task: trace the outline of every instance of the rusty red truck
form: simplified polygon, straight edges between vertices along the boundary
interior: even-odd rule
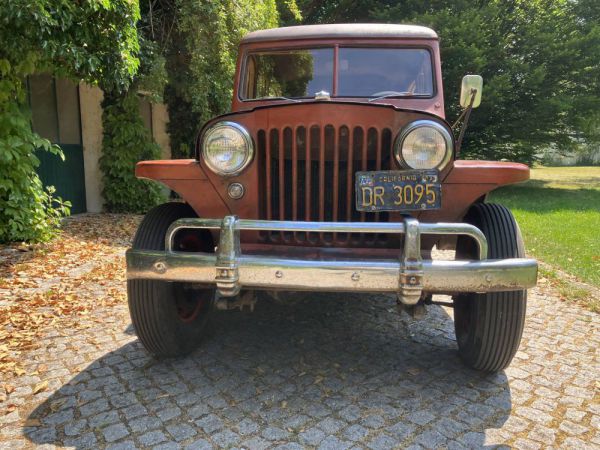
[[[525,318],[526,290],[536,284],[537,261],[526,258],[518,225],[508,208],[486,202],[487,193],[499,187],[529,179],[529,167],[519,163],[460,160],[459,150],[469,114],[481,101],[482,77],[466,74],[461,90],[462,127],[454,128],[446,121],[438,35],[430,28],[408,25],[344,24],[289,27],[252,32],[240,44],[230,113],[214,118],[201,127],[193,159],[138,162],[136,176],[159,181],[182,199],[161,205],[146,214],[127,254],[128,295],[132,320],[141,342],[155,356],[183,355],[197,346],[216,301],[223,308],[243,305],[254,291],[297,291],[384,292],[395,294],[401,307],[413,313],[432,303],[432,294],[451,295],[459,355],[468,366],[485,371],[498,371],[509,365],[520,343]],[[432,259],[432,248],[455,250],[455,260]]]

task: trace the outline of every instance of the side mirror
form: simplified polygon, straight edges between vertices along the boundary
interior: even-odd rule
[[[478,75],[465,75],[462,80],[460,99],[460,104],[463,108],[467,108],[472,103],[472,107],[475,108],[479,106],[481,102],[483,82],[482,76]],[[475,93],[473,100],[471,100],[473,95],[473,90]]]

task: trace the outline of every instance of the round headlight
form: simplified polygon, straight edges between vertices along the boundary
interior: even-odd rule
[[[240,125],[234,122],[221,122],[214,125],[205,132],[202,142],[202,155],[205,163],[212,171],[220,175],[227,176],[231,176],[236,175],[244,169],[250,162],[254,154],[254,150],[252,140],[246,129]]]
[[[453,149],[453,139],[449,131],[439,123],[428,120],[418,120],[407,125],[400,135],[396,143],[395,151],[395,155],[399,163],[404,166],[414,169],[441,169],[447,164],[451,157]]]

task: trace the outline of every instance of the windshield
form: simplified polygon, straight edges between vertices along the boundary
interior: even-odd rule
[[[314,49],[253,53],[248,56],[246,67],[246,80],[245,99],[288,97],[309,97],[322,90],[332,93],[333,73],[333,58],[334,52],[332,48]]]
[[[269,51],[250,53],[246,59],[241,94],[242,99],[246,100],[314,97],[321,90],[340,97],[372,97],[387,96],[410,97],[431,97],[433,93],[433,80],[431,54],[427,49],[407,48],[340,47],[338,54],[337,92],[334,92],[334,48],[320,48],[296,50]]]

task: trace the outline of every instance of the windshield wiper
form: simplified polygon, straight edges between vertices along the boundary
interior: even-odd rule
[[[286,100],[294,102],[301,102],[301,101],[297,99],[280,96],[276,96],[274,97],[268,96],[270,97],[261,97],[253,99],[254,100]]]
[[[384,95],[380,96],[369,99],[368,102],[372,102],[378,100],[389,98],[413,97],[426,97],[429,95],[425,94],[416,94],[408,92],[393,92],[395,93],[391,93]]]

